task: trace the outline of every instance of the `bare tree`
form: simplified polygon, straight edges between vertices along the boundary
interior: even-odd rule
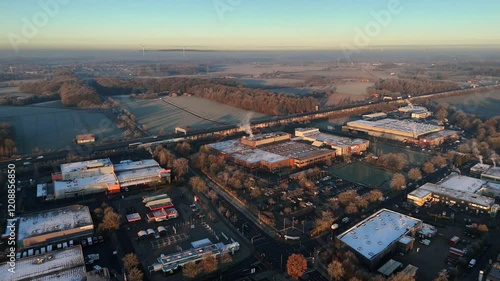
[[[415,279],[416,278],[412,276],[403,272],[398,272],[387,279],[387,281],[414,281]]]
[[[125,268],[128,272],[131,269],[139,266],[139,261],[137,255],[134,253],[128,253],[130,254],[126,254],[122,259]]]
[[[224,253],[223,255],[219,256],[220,260],[221,263],[223,264],[227,264],[232,262],[232,258],[230,254],[228,253]]]
[[[197,263],[192,262],[183,266],[183,275],[188,278],[190,279],[194,279],[199,273],[199,269],[198,265],[195,264]]]
[[[300,254],[293,254],[288,257],[287,264],[287,272],[291,277],[295,279],[299,279],[305,272],[307,269],[307,262],[304,256]]]
[[[357,204],[353,202],[351,203],[345,207],[345,212],[348,214],[354,214],[358,212],[359,210],[357,205],[355,205]]]
[[[211,191],[208,191],[207,195],[212,201],[213,202],[217,201],[218,197],[217,193],[213,190],[209,190]]]
[[[128,279],[126,280],[135,281],[140,281],[144,280],[144,275],[142,271],[136,267],[134,267],[128,271]]]
[[[422,176],[421,172],[419,168],[411,168],[408,173],[408,176],[410,180],[414,181],[418,180],[422,178]]]
[[[112,207],[107,207],[104,209],[104,213],[102,221],[99,225],[97,230],[101,232],[106,231],[111,231],[118,230],[121,222],[121,218],[120,215],[115,212],[114,211]]]
[[[207,188],[206,184],[204,180],[198,176],[194,176],[196,177],[192,177],[189,182],[195,191],[202,193],[206,192]]]
[[[425,173],[430,174],[434,172],[435,170],[434,164],[431,164],[433,163],[427,161],[423,164],[423,168],[422,168]]]
[[[406,184],[406,180],[403,174],[399,173],[397,173],[393,175],[393,176],[390,183],[390,186],[395,189],[398,190],[402,189]]]
[[[218,263],[217,259],[214,256],[210,256],[205,258],[200,262],[200,268],[206,273],[211,273],[217,270]]]
[[[448,272],[445,270],[441,270],[438,275],[434,280],[435,281],[448,281],[449,275],[448,277]]]
[[[173,168],[177,177],[180,178],[186,173],[188,172],[189,168],[189,164],[187,159],[185,158],[178,158],[180,159],[175,159],[173,162]]]
[[[335,260],[328,265],[328,269],[327,270],[329,275],[331,279],[339,280],[343,277],[345,272],[343,266],[339,261]]]

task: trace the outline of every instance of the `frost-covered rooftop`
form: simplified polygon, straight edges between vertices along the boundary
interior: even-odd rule
[[[93,228],[93,224],[90,212],[88,206],[78,205],[72,205],[70,206],[64,207],[21,216],[18,222],[18,228],[17,239],[20,240],[27,238],[54,232],[77,228],[82,228],[86,227]]]
[[[345,232],[338,236],[340,240],[365,257],[370,260],[374,258],[393,243],[397,241],[407,233],[409,229],[412,229],[422,222],[418,219],[386,209],[382,209],[368,218],[364,220]]]
[[[105,158],[107,159],[98,159],[86,161],[61,164],[61,171],[62,173],[66,173],[74,171],[83,170],[99,167],[112,165],[112,164],[109,158]]]
[[[234,158],[250,163],[259,163],[257,162],[263,161],[269,163],[274,163],[283,161],[288,159],[289,158],[276,154],[272,153],[259,149],[247,149],[247,150],[236,153],[232,155]]]
[[[158,177],[160,176],[160,172],[164,170],[160,167],[151,167],[147,168],[132,170],[123,171],[116,174],[117,178],[120,183],[132,180],[142,179],[146,179],[157,176]]]
[[[102,186],[102,188],[106,189],[108,185],[115,185],[117,181],[116,175],[112,174],[100,174],[102,175],[97,175],[79,178],[76,178],[72,180],[64,181],[54,181],[54,190],[56,194],[58,191],[69,190],[82,189],[89,188],[91,185],[94,189],[97,186]]]
[[[479,179],[461,175],[455,174],[451,174],[439,182],[437,184],[443,187],[463,192],[476,193],[485,183],[485,181]]]
[[[491,166],[492,165],[477,163],[479,164],[477,164],[470,168],[470,170],[474,172],[478,172],[482,173],[488,170]]]
[[[14,274],[8,271],[9,266],[6,262],[0,265],[0,280],[5,281],[31,281],[35,280],[39,281],[52,280],[74,281],[79,280],[85,280],[86,272],[85,263],[81,246],[76,246],[40,255],[20,259],[16,261]]]
[[[427,183],[417,188],[420,189],[426,190],[438,195],[443,196],[457,200],[460,200],[468,202],[487,208],[491,207],[494,203],[495,199],[476,194],[467,192],[464,192],[430,183]]]
[[[312,132],[310,133],[304,133],[305,137],[314,139],[321,142],[329,144],[333,146],[340,147],[347,147],[355,145],[359,145],[367,142],[367,140],[359,139],[355,139],[344,137],[336,136],[329,134],[318,132]]]
[[[122,161],[118,164],[114,164],[114,169],[115,173],[124,171],[142,169],[146,168],[159,167],[159,163],[152,159],[147,159],[145,160],[137,161],[125,160],[127,161]]]
[[[409,197],[412,197],[422,199],[426,197],[427,196],[432,193],[431,191],[419,188],[417,188],[408,194]]]
[[[421,123],[416,122],[408,120],[399,120],[387,118],[381,120],[373,121],[359,120],[348,122],[347,125],[353,127],[371,127],[372,130],[381,131],[389,130],[396,131],[408,134],[412,134],[416,136],[415,137],[443,129],[443,127],[429,124]]]
[[[484,172],[482,176],[486,176],[496,178],[500,178],[500,167],[499,167],[493,166],[495,167],[489,167],[491,168]]]
[[[231,140],[214,143],[207,145],[213,149],[223,152],[227,154],[231,154],[250,149],[248,148],[250,147],[242,145],[239,140],[235,139],[237,140]]]

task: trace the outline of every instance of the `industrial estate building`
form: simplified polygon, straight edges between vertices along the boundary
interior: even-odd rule
[[[95,135],[93,134],[83,134],[81,135],[77,135],[76,138],[76,143],[79,144],[91,143],[95,142]]]
[[[490,211],[494,205],[495,201],[494,198],[485,196],[500,191],[500,186],[482,180],[453,173],[452,174],[436,184],[428,183],[424,184],[407,195],[407,199],[418,206],[423,206],[425,202],[432,201],[441,202],[454,205],[461,206],[481,211]]]
[[[63,164],[61,166],[61,172],[52,174],[53,183],[39,188],[37,196],[49,200],[55,200],[88,195],[98,193],[118,193],[122,188],[134,185],[170,181],[170,171],[160,167],[158,163],[154,160],[131,161],[131,160],[122,161],[118,164],[113,165],[109,159],[97,159],[93,160]]]
[[[409,120],[400,120],[387,118],[385,119],[375,121],[361,120],[352,121],[343,126],[343,130],[367,134],[368,135],[406,142],[410,142],[428,146],[436,146],[442,144],[445,140],[457,138],[459,133],[458,131],[444,130],[444,127],[430,124],[416,122]]]
[[[77,239],[93,235],[94,231],[94,227],[91,215],[88,207],[81,205],[72,205],[70,206],[28,214],[20,216],[17,222],[17,244],[18,250],[35,247],[51,243],[55,243],[72,239]]]
[[[368,140],[358,138],[354,139],[350,138],[337,136],[330,134],[320,132],[318,128],[296,128],[295,131],[295,136],[301,138],[302,140],[309,141],[315,146],[326,145],[330,147],[335,150],[336,156],[341,156],[355,154],[360,154],[368,149],[369,144]]]
[[[270,171],[286,167],[304,167],[314,163],[328,160],[335,156],[335,151],[324,148],[319,148],[315,146],[300,142],[292,141],[290,134],[279,132],[274,133],[258,135],[232,140],[209,144],[208,147],[219,153],[228,159],[236,163],[251,169],[256,169],[260,168],[270,170]]]
[[[423,224],[421,220],[402,214],[386,209],[382,209],[375,213],[338,236],[336,237],[353,251],[371,270],[376,269],[388,254],[398,251],[406,252],[412,248],[415,238],[414,238],[417,231],[422,228]]]
[[[81,246],[77,246],[71,247],[39,255],[18,259],[15,264],[15,273],[9,272],[10,265],[7,263],[0,264],[0,280],[5,281],[22,281],[45,280],[86,280],[86,269],[85,262]]]

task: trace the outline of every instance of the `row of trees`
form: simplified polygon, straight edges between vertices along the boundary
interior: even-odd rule
[[[50,101],[57,100],[61,97],[56,93],[44,93],[42,94],[30,96],[23,96],[22,98],[18,98],[18,96],[4,96],[0,97],[0,105],[12,105],[19,106]]]
[[[8,158],[12,156],[13,155],[17,154],[18,150],[17,152],[16,142],[14,141],[14,137],[13,133],[14,133],[10,124],[5,122],[0,122],[0,158],[4,157]]]
[[[127,273],[127,280],[134,281],[142,281],[144,276],[143,272],[139,269],[140,262],[139,261],[137,255],[133,253],[130,253],[125,255],[122,259],[126,273]]]
[[[170,168],[172,169],[177,181],[180,182],[184,181],[184,175],[186,175],[189,170],[189,163],[188,159],[184,158],[176,158],[174,154],[171,153],[169,149],[161,145],[155,147],[153,153],[153,157],[164,167]]]
[[[182,93],[189,93],[193,95],[229,105],[247,110],[250,110],[272,115],[282,115],[309,112],[314,111],[319,103],[314,97],[302,97],[285,94],[277,94],[263,90],[246,88],[229,81],[217,81],[205,79],[179,78],[151,79],[143,79],[127,80],[112,78],[96,79],[96,87],[101,94],[105,94],[109,93],[120,94],[126,93],[131,94],[139,94],[148,92],[153,93],[169,92]]]
[[[206,257],[198,264],[194,263],[194,262],[186,264],[183,268],[183,275],[190,279],[194,279],[198,276],[215,272],[218,269],[219,265],[232,263],[232,258],[228,252],[224,254],[217,257],[212,256]]]
[[[422,179],[422,171],[427,174],[431,174],[435,172],[436,167],[442,167],[447,164],[447,159],[440,155],[438,155],[433,157],[430,161],[425,161],[422,166],[422,170],[416,167],[412,168],[408,172],[408,178],[412,181],[416,181]],[[400,173],[395,173],[392,178],[390,184],[391,187],[398,190],[406,186],[406,177]]]
[[[449,82],[433,80],[414,80],[392,79],[377,81],[374,86],[367,89],[368,93],[372,94],[373,93],[385,94],[396,93],[406,94],[414,96],[431,93],[452,90],[459,88],[457,84],[453,82]]]

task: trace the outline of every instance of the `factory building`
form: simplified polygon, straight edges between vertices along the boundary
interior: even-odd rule
[[[414,112],[420,112],[427,111],[429,110],[425,107],[421,106],[417,106],[410,104],[407,106],[406,106],[398,108],[398,111],[402,113],[405,113],[410,114]]]
[[[21,281],[44,280],[91,280],[86,278],[87,276],[85,261],[82,249],[80,245],[42,254],[19,259],[15,263],[15,273],[13,273],[8,270],[10,267],[9,263],[4,263],[0,265],[0,280],[5,281]]]
[[[399,120],[388,118],[375,121],[360,120],[348,122],[343,128],[345,130],[365,133],[372,136],[379,137],[401,141],[418,141],[419,138],[430,133],[442,131],[445,127],[415,122],[407,120]]]
[[[76,143],[79,144],[94,143],[95,141],[95,135],[93,134],[83,134],[81,135],[77,135],[76,138]]]
[[[301,168],[312,164],[330,159],[335,156],[335,151],[303,143],[290,140],[290,135],[285,133],[272,133],[274,134],[257,135],[250,138],[245,138],[214,143],[208,145],[211,149],[222,155],[231,161],[251,169],[264,169],[272,171],[278,169],[286,167],[296,167]]]
[[[437,132],[426,135],[419,138],[419,144],[423,146],[433,147],[434,146],[438,146],[442,144],[446,141],[457,140],[459,137],[460,133],[459,131],[447,130],[444,130]]]
[[[375,113],[362,115],[362,118],[363,120],[372,121],[383,119],[387,117],[387,114],[382,112],[378,112],[380,113]]]
[[[69,206],[35,213],[21,215],[17,222],[17,249],[21,250],[51,243],[55,243],[72,239],[77,240],[93,235],[94,231],[94,227],[88,206],[78,205]]]
[[[262,145],[269,144],[281,141],[289,140],[291,139],[291,135],[287,133],[281,132],[276,132],[272,133],[255,135],[247,137],[244,137],[241,139],[241,143],[247,146],[254,147],[254,148]]]
[[[53,184],[38,189],[37,197],[43,198],[46,200],[55,200],[90,195],[100,193],[106,193],[110,194],[120,192],[120,189],[134,185],[155,183],[170,182],[170,170],[166,170],[160,167],[156,161],[151,159],[139,161],[124,160],[114,166],[109,159],[96,159],[94,160],[62,164],[61,167],[61,172],[52,174]]]
[[[295,136],[300,138],[303,140],[312,142],[313,145],[326,145],[330,147],[335,150],[335,156],[341,156],[355,154],[360,154],[368,149],[369,145],[369,141],[364,139],[360,139],[358,138],[354,139],[350,138],[337,136],[320,132],[318,128],[297,128],[295,131]]]
[[[358,256],[360,260],[372,270],[378,267],[385,259],[389,254],[393,254],[397,251],[406,251],[411,249],[417,231],[421,229],[423,225],[422,221],[412,217],[386,209],[382,209],[375,213],[338,236],[336,237]]]
[[[495,199],[465,191],[461,188],[456,189],[442,186],[437,184],[426,183],[408,194],[407,199],[417,206],[423,206],[427,202],[433,201],[455,205],[459,207],[466,207],[481,211],[488,211],[494,203]]]
[[[481,179],[492,182],[499,183],[500,183],[500,167],[492,166],[494,167],[490,167],[488,170],[481,174]]]

